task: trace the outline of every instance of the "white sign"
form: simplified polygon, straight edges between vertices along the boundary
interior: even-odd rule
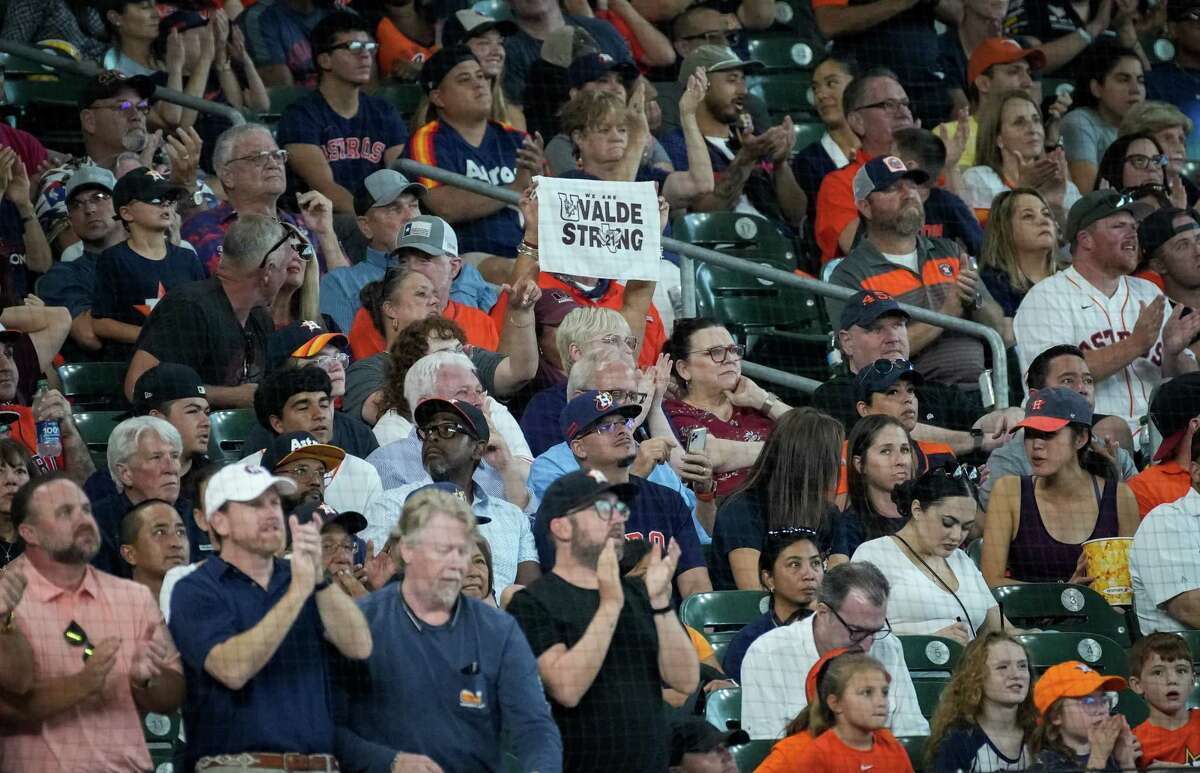
[[[537,177],[539,232],[539,264],[542,271],[596,278],[658,280],[661,251],[661,226],[655,185],[650,182],[640,183]]]

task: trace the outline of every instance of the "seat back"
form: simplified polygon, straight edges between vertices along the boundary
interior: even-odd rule
[[[798,152],[819,141],[824,135],[826,131],[825,125],[820,122],[797,122],[794,126],[794,139],[793,152]]]
[[[1079,632],[1042,632],[1017,635],[1016,639],[1029,651],[1031,668],[1039,675],[1049,667],[1067,661],[1079,661],[1104,674],[1129,677],[1129,661],[1125,649],[1115,641],[1105,636]]]
[[[128,402],[124,395],[124,381],[128,363],[114,362],[67,363],[56,368],[62,388],[62,393],[72,405],[73,410],[112,410],[128,408]]]
[[[752,773],[766,757],[775,743],[773,740],[753,740],[747,743],[731,747],[729,749],[737,766],[739,773]]]
[[[943,637],[928,635],[900,635],[899,639],[903,649],[906,665],[914,681],[920,679],[938,679],[951,676],[958,663],[963,651],[963,646],[956,641]]]
[[[798,72],[811,70],[815,59],[813,48],[809,43],[797,40],[796,34],[760,33],[748,37],[747,43],[750,59],[762,62],[766,67],[768,72]]]
[[[716,689],[707,695],[705,701],[705,717],[708,722],[723,731],[735,730],[740,728],[741,701],[741,687]]]
[[[413,115],[424,96],[424,92],[419,85],[412,83],[400,83],[376,87],[373,95],[384,100],[397,109],[401,116],[408,117]]]
[[[999,603],[1002,613],[1015,625],[1025,628],[1048,629],[1058,631],[1079,631],[1107,637],[1127,648],[1132,642],[1125,616],[1116,610],[1097,592],[1086,586],[1057,583],[1029,583],[1025,584],[1000,586],[992,590]]]
[[[727,646],[741,628],[759,617],[765,612],[768,602],[767,593],[759,591],[739,591],[717,591],[694,594],[685,599],[680,607],[680,617],[685,624],[700,632],[714,649],[717,659],[721,660]]]
[[[165,764],[170,771],[179,740],[181,725],[181,716],[178,711],[171,714],[163,714],[148,712],[142,716],[144,740],[152,760],[152,766],[155,771],[162,770]]]
[[[814,121],[818,118],[813,102],[811,73],[803,72],[784,72],[779,74],[768,74],[752,76],[747,79],[748,91],[764,101],[771,116],[776,117],[791,115],[795,120]]]
[[[898,736],[897,741],[903,746],[909,757],[911,763],[915,771],[920,771],[924,769],[924,753],[925,745],[928,740],[928,736]]]
[[[209,457],[215,461],[235,461],[245,456],[243,447],[250,431],[258,424],[254,411],[247,409],[229,409],[212,412],[210,416],[211,426],[209,444]],[[250,448],[250,452],[258,450]]]
[[[80,434],[97,469],[102,470],[108,469],[106,452],[110,435],[126,414],[120,411],[87,411],[73,413],[73,419]]]

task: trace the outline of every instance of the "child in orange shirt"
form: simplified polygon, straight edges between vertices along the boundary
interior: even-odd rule
[[[1141,744],[1140,768],[1158,761],[1184,764],[1190,767],[1200,761],[1200,710],[1188,710],[1186,703],[1194,683],[1192,657],[1187,643],[1178,635],[1160,632],[1144,637],[1134,644],[1130,652],[1131,677],[1129,687],[1145,699],[1150,709],[1150,717],[1132,731]]]
[[[805,684],[810,703],[789,726],[792,735],[777,744],[757,772],[802,771],[809,773],[860,773],[864,770],[912,773],[913,768],[905,750],[885,726],[888,719],[888,696],[890,676],[880,662],[865,654],[835,650],[822,657],[814,666]]]

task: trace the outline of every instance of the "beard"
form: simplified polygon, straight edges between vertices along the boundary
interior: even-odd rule
[[[122,136],[122,146],[127,151],[139,153],[145,148],[148,137],[147,130],[140,128],[129,131]]]
[[[64,547],[54,549],[46,548],[47,554],[56,562],[69,565],[87,564],[96,556],[100,548],[100,541],[98,532],[93,532],[94,543],[90,545],[83,544],[77,538]]]
[[[920,233],[924,225],[924,213],[916,206],[903,208],[897,215],[893,224],[895,231],[906,236],[914,236]]]
[[[598,561],[608,539],[616,539],[615,546],[616,559],[620,560],[624,552],[624,539],[608,538],[596,543],[582,543],[576,540],[570,543],[570,551],[575,561],[594,570],[598,565]]]

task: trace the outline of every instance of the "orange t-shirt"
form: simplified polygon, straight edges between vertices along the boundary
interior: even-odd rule
[[[399,30],[389,18],[383,17],[376,28],[376,40],[380,43],[377,56],[380,75],[385,78],[390,76],[397,61],[410,62],[419,70],[421,65],[430,58],[436,50],[437,46],[425,46],[414,41]]]
[[[490,317],[478,309],[450,300],[442,313],[443,317],[456,323],[462,328],[470,345],[493,351],[498,350],[499,336],[496,326]],[[385,339],[375,326],[367,310],[360,307],[354,317],[348,338],[354,359],[362,359],[384,351],[386,347]]]
[[[1145,518],[1150,511],[1162,504],[1175,501],[1187,494],[1191,485],[1190,472],[1172,459],[1163,463],[1153,465],[1126,481],[1136,498],[1141,518]]]
[[[1139,761],[1139,768],[1146,766],[1155,761],[1181,763],[1194,768],[1200,761],[1200,710],[1194,709],[1189,712],[1189,718],[1187,724],[1177,730],[1169,730],[1153,725],[1147,720],[1132,730],[1140,743],[1142,748],[1142,755]]]
[[[808,773],[862,773],[867,770],[876,773],[913,773],[913,767],[904,748],[887,729],[873,731],[873,747],[867,751],[854,749],[848,746],[840,739],[835,731],[831,729],[823,733],[806,746],[791,760],[792,764],[788,769]]]
[[[799,733],[786,737],[775,744],[768,755],[759,766],[755,769],[755,773],[794,773],[802,768],[797,767],[797,760],[802,753],[813,741],[811,734],[807,729]]]
[[[815,224],[815,238],[820,249],[822,266],[840,255],[838,241],[843,230],[855,219],[859,217],[853,194],[853,179],[857,172],[871,157],[860,148],[854,158],[848,165],[829,174],[824,178],[818,191]],[[832,2],[825,5],[836,5],[840,3]],[[817,0],[814,8],[822,4]]]

